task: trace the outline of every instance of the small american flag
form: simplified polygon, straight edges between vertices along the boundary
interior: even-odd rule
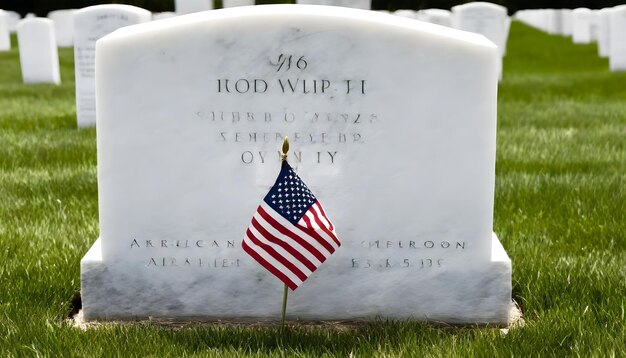
[[[247,231],[242,243],[243,249],[259,263],[279,279],[293,291],[308,278],[340,245],[332,224],[320,203],[287,162],[283,161],[280,173],[275,183],[258,208]]]

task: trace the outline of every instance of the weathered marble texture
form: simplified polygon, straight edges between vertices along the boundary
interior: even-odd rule
[[[55,38],[54,27],[52,20],[41,18],[31,17],[20,21],[17,27],[17,33],[20,61],[23,80],[25,84],[46,83],[58,84],[61,82],[58,55]]]
[[[150,21],[152,16],[149,11],[131,5],[97,5],[80,9],[74,13],[74,48],[75,68],[77,127],[84,127],[95,126],[96,121],[95,70],[95,45],[97,40],[119,28],[144,22]]]
[[[376,317],[429,319],[458,323],[506,323],[511,305],[511,263],[492,231],[494,185],[498,51],[484,36],[374,12],[317,6],[277,5],[217,10],[123,28],[97,41],[98,167],[100,238],[81,262],[83,312],[87,320],[149,317],[192,317],[206,319],[278,319],[283,284],[245,254],[239,245],[255,209],[277,175],[280,163],[278,153],[284,135],[291,137],[291,163],[326,208],[344,245],[289,298],[288,315],[305,319],[370,319]]]

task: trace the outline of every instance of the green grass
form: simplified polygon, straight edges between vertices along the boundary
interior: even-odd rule
[[[17,50],[0,55],[0,356],[228,356],[239,355],[278,356],[483,356],[626,356],[626,90],[626,73],[609,73],[607,60],[598,58],[595,45],[573,45],[567,37],[551,36],[514,22],[504,65],[504,80],[500,85],[495,228],[513,261],[514,298],[523,308],[526,324],[503,335],[496,329],[439,328],[419,322],[375,322],[350,330],[297,327],[283,337],[273,328],[214,327],[194,326],[176,330],[152,325],[108,326],[83,332],[65,322],[74,296],[80,290],[79,261],[98,234],[95,130],[75,130],[74,89],[71,50],[60,50],[63,85],[22,86]]]

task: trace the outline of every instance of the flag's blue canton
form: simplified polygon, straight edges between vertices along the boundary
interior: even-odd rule
[[[295,225],[305,214],[310,207],[316,202],[316,198],[286,161],[283,161],[280,173],[274,185],[264,199],[266,203],[282,216]]]

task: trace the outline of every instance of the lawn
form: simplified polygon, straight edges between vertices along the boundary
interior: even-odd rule
[[[513,261],[513,297],[523,310],[525,324],[504,334],[497,329],[440,327],[420,322],[376,322],[352,328],[293,327],[282,336],[276,328],[193,326],[175,329],[147,324],[102,327],[85,331],[75,328],[67,319],[74,298],[80,290],[79,262],[98,235],[95,129],[76,130],[72,49],[59,50],[63,85],[22,85],[15,39],[13,51],[0,53],[0,277],[0,356],[222,356],[245,355],[272,356],[514,356],[626,356],[626,81],[626,73],[609,73],[607,60],[598,58],[596,45],[573,45],[568,38],[548,35],[514,21],[511,31],[499,97],[495,230]]]

